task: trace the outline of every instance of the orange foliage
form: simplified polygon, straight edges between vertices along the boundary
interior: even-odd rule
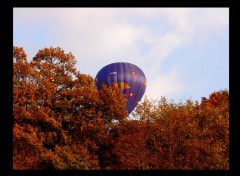
[[[106,87],[103,83],[101,91],[98,91],[94,83],[94,79],[88,75],[82,74],[75,69],[76,59],[71,53],[67,54],[60,48],[44,48],[38,52],[32,61],[28,62],[23,48],[13,47],[13,54],[14,59],[13,68],[13,112],[14,116],[13,135],[13,169],[81,169],[85,170],[108,169],[141,169],[145,170],[152,169],[229,169],[229,95],[227,90],[215,91],[207,98],[203,98],[200,103],[189,100],[184,103],[167,102],[164,97],[157,102],[146,98],[140,102],[132,114],[137,120],[127,120],[126,99],[117,86]]]

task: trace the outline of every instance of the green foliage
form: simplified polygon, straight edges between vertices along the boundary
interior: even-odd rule
[[[201,103],[188,100],[184,103],[168,102],[164,96],[159,100],[152,100],[145,97],[138,105],[132,114],[137,120],[127,120],[126,104],[127,100],[118,87],[113,85],[109,87],[103,84],[99,92],[96,87],[93,78],[77,71],[74,66],[76,61],[71,53],[66,53],[60,48],[44,48],[38,52],[32,61],[28,62],[23,48],[13,47],[13,113],[14,117],[13,132],[13,169],[55,169],[59,170],[68,169],[94,170],[103,169],[144,169],[229,169],[229,94],[227,90],[221,90],[213,93],[207,98],[203,97]]]

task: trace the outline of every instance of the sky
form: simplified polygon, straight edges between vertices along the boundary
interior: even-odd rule
[[[60,47],[67,53],[71,52],[75,57],[77,61],[76,68],[81,73],[90,75],[94,78],[101,68],[113,62],[128,62],[136,65],[144,71],[147,81],[146,91],[144,95],[153,100],[159,100],[162,96],[175,102],[183,102],[188,99],[201,102],[201,97],[208,97],[211,93],[225,89],[229,89],[229,8],[14,8],[13,13],[13,44],[18,47],[22,47],[28,55],[28,61],[32,59],[38,51],[46,47]]]

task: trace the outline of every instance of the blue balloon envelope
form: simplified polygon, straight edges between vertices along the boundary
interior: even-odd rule
[[[96,85],[99,91],[101,88],[101,84],[104,83],[109,87],[112,84],[117,84],[120,89],[122,89],[122,93],[126,95],[128,101],[126,107],[128,114],[130,114],[136,106],[138,102],[139,101],[140,101],[145,91],[146,87],[146,80],[145,76],[143,72],[140,68],[133,64],[124,62],[116,62],[118,63],[113,63],[105,66],[97,73],[96,78]]]

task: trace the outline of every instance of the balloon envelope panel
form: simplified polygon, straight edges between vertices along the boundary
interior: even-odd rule
[[[108,65],[104,67],[97,73],[96,78],[96,85],[99,91],[101,88],[101,84],[104,83],[109,87],[112,84],[117,84],[118,86],[127,97],[128,102],[126,106],[129,115],[141,99],[145,91],[146,87],[146,80],[145,76],[143,72],[140,68],[133,64],[124,62],[116,62],[118,63],[113,63]]]

